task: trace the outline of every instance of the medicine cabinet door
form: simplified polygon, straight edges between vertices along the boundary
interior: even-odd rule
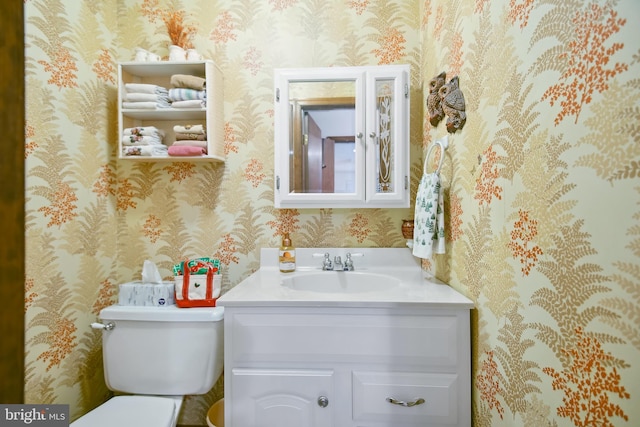
[[[408,175],[409,151],[408,131],[409,121],[408,77],[409,66],[343,67],[275,70],[274,82],[276,95],[275,108],[275,207],[296,208],[409,207]]]
[[[406,67],[373,67],[367,72],[366,133],[366,202],[373,207],[409,207],[409,112],[408,66]]]

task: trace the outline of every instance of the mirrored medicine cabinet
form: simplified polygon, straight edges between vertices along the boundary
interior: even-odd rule
[[[388,65],[380,66],[280,69],[274,70],[275,100],[275,208],[409,208],[409,65]]]

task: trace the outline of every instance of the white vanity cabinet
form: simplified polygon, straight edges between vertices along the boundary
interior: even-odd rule
[[[223,75],[219,68],[210,60],[197,61],[122,62],[118,64],[118,159],[143,161],[224,161]],[[200,156],[167,156],[123,155],[123,130],[129,128],[154,126],[165,132],[164,145],[170,146],[176,139],[174,125],[202,125],[206,131],[207,153]],[[206,106],[198,108],[122,108],[127,93],[125,87],[126,83],[137,83],[157,85],[168,90],[172,87],[170,81],[173,74],[182,74],[205,78]]]
[[[469,308],[450,306],[444,308],[392,305],[386,307],[356,306],[314,306],[238,305],[225,305],[225,427],[322,427],[326,426],[355,427],[470,427],[471,402]]]
[[[409,65],[310,68],[302,69],[276,69],[274,73],[275,105],[275,126],[274,131],[275,153],[274,164],[275,180],[274,203],[276,208],[409,208]]]
[[[309,370],[236,368],[232,371],[233,393],[228,401],[232,401],[234,410],[233,425],[244,426],[278,427],[293,426],[300,427],[304,426],[333,427],[333,405],[329,405],[329,396],[333,396],[333,370]]]

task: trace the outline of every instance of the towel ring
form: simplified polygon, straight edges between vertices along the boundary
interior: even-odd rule
[[[441,148],[440,158],[437,169],[434,173],[439,174],[444,160],[444,153],[448,146],[448,135],[441,138],[436,140],[429,149],[425,158],[423,169],[423,173],[425,174],[427,173],[426,169],[427,169],[428,160],[432,150],[433,150],[436,145],[439,145]]]

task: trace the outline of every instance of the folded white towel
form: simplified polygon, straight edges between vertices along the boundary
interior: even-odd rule
[[[192,125],[188,124],[190,125],[175,125],[173,129],[175,133],[183,133],[202,134],[206,133],[204,126],[201,124],[196,124]]]
[[[168,156],[168,147],[164,145],[149,145],[145,146],[128,146],[122,148],[122,152],[124,156]]]
[[[135,83],[125,83],[125,89],[127,93],[131,93],[135,92],[139,93],[156,94],[163,94],[168,95],[168,90],[161,86],[153,84]]]
[[[206,102],[202,100],[186,100],[184,101],[174,101],[171,103],[171,107],[176,108],[196,108],[198,109],[207,107],[206,106]]]
[[[158,128],[154,126],[145,126],[143,127],[137,127],[125,128],[123,131],[123,135],[130,135],[151,136],[157,136],[164,139],[165,133],[163,130]]]
[[[123,101],[128,102],[150,102],[148,101],[170,103],[170,99],[167,95],[144,93],[132,92],[134,93],[126,93],[124,97]]]
[[[147,109],[166,108],[170,108],[171,105],[169,103],[155,102],[150,101],[148,102],[123,102],[122,108],[127,109]]]
[[[123,145],[131,146],[154,145],[160,145],[163,143],[161,138],[157,136],[129,135],[123,135],[122,140]]]
[[[433,253],[440,254],[445,252],[444,212],[443,205],[443,195],[441,189],[440,177],[438,173],[433,173],[429,174],[425,173],[422,177],[417,192],[415,205],[414,224],[413,255],[422,258],[430,258]]]

